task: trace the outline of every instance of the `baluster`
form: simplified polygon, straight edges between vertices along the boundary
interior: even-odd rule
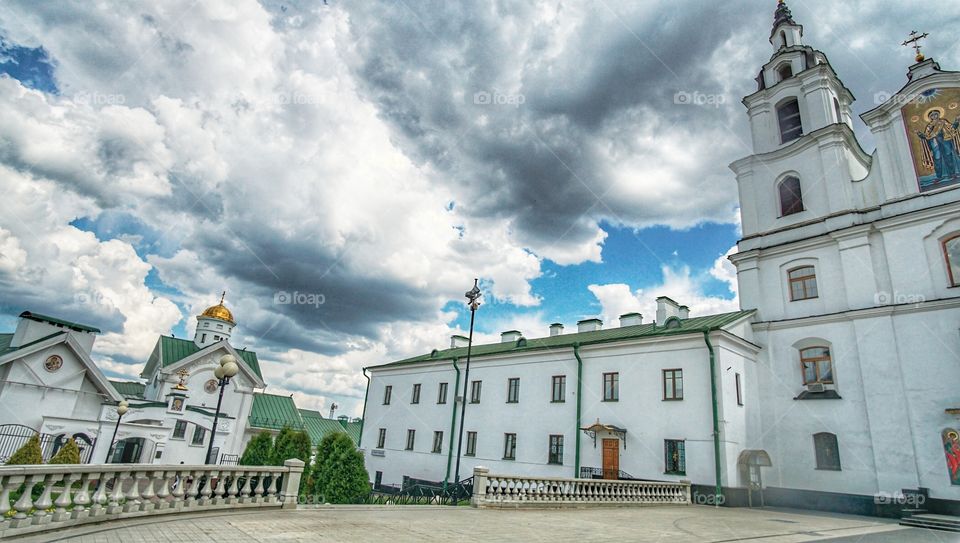
[[[197,503],[202,476],[202,472],[196,471],[188,471],[191,478],[191,482],[189,487],[186,491],[186,497],[184,505],[186,507],[195,507]]]
[[[229,488],[227,492],[227,498],[226,502],[229,504],[234,504],[238,503],[239,499],[239,489],[238,480],[239,482],[238,472],[232,471],[230,474],[230,484]]]
[[[107,514],[117,514],[122,511],[122,507],[120,504],[124,497],[123,490],[122,491],[123,485],[126,480],[128,473],[119,471],[114,474],[113,483],[113,489],[109,497],[109,502],[107,508]]]
[[[8,520],[7,514],[12,508],[10,501],[10,494],[16,490],[19,487],[23,480],[23,476],[5,476],[2,481],[2,489],[0,489],[0,528],[2,528],[4,523]]]
[[[85,473],[81,475],[80,486],[73,498],[73,509],[71,513],[71,518],[75,519],[87,517],[87,507],[91,502],[91,496],[89,488],[91,479],[91,473]]]
[[[172,490],[171,494],[173,498],[170,504],[170,508],[179,509],[183,507],[184,503],[184,496],[186,495],[187,477],[187,471],[176,471],[174,477],[175,479],[172,485]]]
[[[17,512],[11,521],[11,527],[16,528],[28,525],[32,523],[32,519],[28,518],[28,514],[33,508],[32,489],[38,478],[43,478],[39,475],[26,475],[24,481],[24,488],[22,493],[14,505]]]
[[[209,471],[205,471],[203,478],[205,482],[200,491],[200,497],[199,504],[205,506],[211,504],[212,488],[214,482],[214,478],[218,476],[218,472],[211,470]]]
[[[217,483],[213,491],[214,496],[213,501],[214,504],[219,505],[223,504],[225,500],[224,498],[226,493],[227,478],[230,473],[223,470],[219,470]]]
[[[130,486],[125,495],[125,503],[122,510],[124,512],[136,512],[141,510],[141,504],[140,483],[145,473],[141,471],[134,471],[129,473]],[[127,481],[127,477],[124,477],[123,481]]]
[[[175,473],[164,471],[159,473],[158,480],[159,489],[158,487],[156,491],[156,499],[155,501],[157,509],[163,509],[171,507],[173,505],[170,486],[171,484],[170,479],[175,476]]]
[[[254,472],[248,471],[244,471],[244,483],[241,492],[240,503],[248,503],[253,500],[251,495],[252,491],[251,484],[252,486],[252,478],[251,474]]]
[[[41,496],[34,502],[33,524],[37,525],[44,524],[50,521],[47,510],[53,505],[51,494],[55,483],[63,478],[63,474],[49,474],[42,477],[41,483],[42,489]]]
[[[88,516],[95,517],[106,513],[104,505],[107,501],[107,482],[111,474],[104,472],[98,472],[96,476],[97,478],[97,486],[92,499],[92,505]]]
[[[266,482],[267,472],[256,472],[257,480],[256,487],[254,491],[254,496],[253,503],[259,503],[262,501],[264,492],[264,486]]]
[[[144,472],[146,480],[146,486],[141,495],[141,511],[151,511],[157,507],[156,498],[155,484],[163,474],[163,472],[154,471]]]
[[[275,473],[269,486],[269,490],[267,494],[267,499],[268,503],[275,503],[278,501],[276,498],[279,487],[281,480],[281,473]],[[299,495],[299,490],[297,492]]]
[[[56,508],[51,518],[53,522],[61,522],[70,518],[70,514],[68,510],[72,503],[71,496],[73,483],[81,477],[81,475],[69,473],[62,476],[63,490],[54,502]]]

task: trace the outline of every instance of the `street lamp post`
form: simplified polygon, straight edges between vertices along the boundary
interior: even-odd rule
[[[122,417],[128,410],[128,402],[125,400],[121,400],[116,407],[117,420],[107,453],[105,463],[109,463],[111,454],[114,448],[114,444],[118,430]]]
[[[219,395],[209,441],[205,464],[212,464],[211,458],[212,450],[225,388],[229,383],[231,378],[237,374],[239,370],[235,357],[229,354],[220,357],[219,364],[214,370],[214,374],[218,381],[219,391]]]
[[[480,305],[481,292],[475,278],[475,283],[472,289],[465,293],[471,313],[467,352],[464,376],[464,389],[463,398],[461,402],[461,409],[457,453],[455,472],[454,489],[455,496],[458,496],[459,490],[459,474],[465,414],[466,398],[468,394],[470,363],[475,316],[476,311]],[[459,498],[455,498],[451,504],[455,506]]]

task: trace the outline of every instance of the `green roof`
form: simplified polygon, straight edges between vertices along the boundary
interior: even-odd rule
[[[292,396],[282,396],[263,393],[254,393],[253,402],[248,420],[251,427],[279,430],[285,427],[289,427],[295,430],[306,430],[304,423],[297,408]]]
[[[650,323],[602,330],[559,335],[540,338],[480,345],[474,345],[471,353],[473,357],[567,347],[572,347],[576,344],[585,345],[632,339],[700,333],[721,328],[752,315],[755,310],[748,310],[684,319],[675,319],[679,326],[669,328],[661,324]],[[385,367],[422,362],[460,358],[465,358],[467,351],[467,346],[442,350],[374,367]]]
[[[27,311],[23,311],[19,316],[20,318],[24,318],[40,322],[44,322],[69,328],[78,331],[100,333],[100,329],[86,325],[72,322],[40,314]]]
[[[355,444],[359,443],[359,422],[353,423],[354,422],[347,423],[346,427],[336,419],[331,419],[323,417],[319,412],[311,410],[300,409],[299,411],[312,441],[315,446],[328,434],[336,432],[344,432],[352,438]],[[351,428],[352,425],[357,428]]]
[[[127,398],[133,398],[142,399],[144,398],[145,384],[140,382],[124,381],[115,381],[111,380],[110,382],[119,394]]]
[[[148,371],[155,358],[162,357],[161,361],[161,368],[174,364],[187,357],[196,353],[201,350],[192,339],[185,339],[168,336],[160,336],[157,346],[151,355],[151,359],[147,364],[144,371]],[[262,379],[261,371],[256,353],[245,349],[235,349],[239,356],[254,373]]]

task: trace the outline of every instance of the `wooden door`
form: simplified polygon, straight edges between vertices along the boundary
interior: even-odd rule
[[[602,460],[603,478],[615,480],[619,478],[619,439],[602,439]]]

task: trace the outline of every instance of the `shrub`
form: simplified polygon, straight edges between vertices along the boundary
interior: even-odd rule
[[[70,438],[49,461],[48,464],[81,464],[79,446],[74,439]]]
[[[248,443],[243,453],[239,462],[240,465],[259,466],[270,465],[273,451],[273,440],[271,436],[268,432],[261,432],[252,438]]]
[[[5,465],[34,465],[43,463],[42,452],[38,435],[34,435],[10,457]]]
[[[325,436],[319,445],[313,469],[314,492],[327,502],[343,504],[364,502],[370,491],[368,474],[366,470],[362,453],[358,451],[353,441],[345,432],[335,432]]]
[[[284,427],[279,433],[274,443],[272,464],[282,466],[286,460],[296,458],[304,462],[304,471],[302,475],[299,490],[303,491],[310,476],[310,464],[311,442],[308,434],[303,431],[295,431],[288,427]]]

